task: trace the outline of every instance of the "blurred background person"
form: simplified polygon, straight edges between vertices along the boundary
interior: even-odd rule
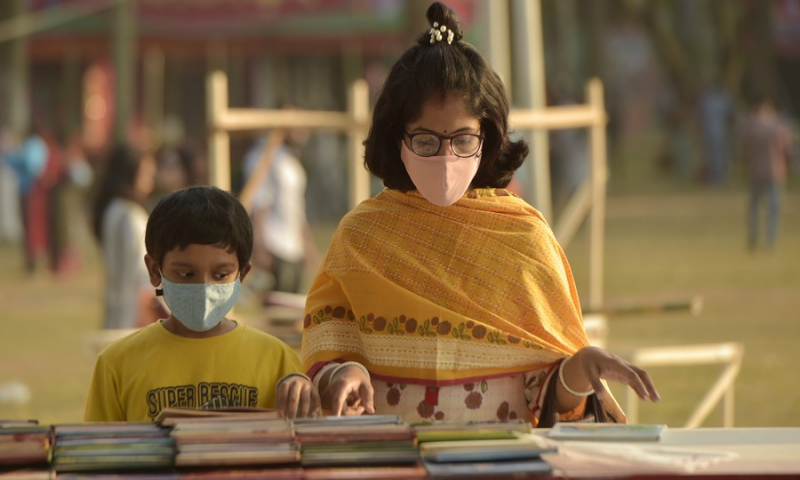
[[[244,158],[244,173],[247,179],[243,192],[244,202],[250,212],[254,227],[254,243],[253,264],[255,268],[268,274],[267,290],[295,294],[303,292],[303,282],[306,266],[316,262],[316,254],[307,220],[305,196],[307,178],[305,170],[299,159],[299,152],[307,138],[307,133],[299,130],[290,130],[286,132],[273,132],[274,137],[266,137],[258,140]],[[247,199],[246,191],[253,191],[252,200]]]
[[[731,126],[735,115],[735,103],[724,87],[720,79],[715,79],[701,92],[698,102],[698,115],[702,132],[705,160],[701,177],[707,184],[714,185],[722,184],[727,178],[730,165],[730,151],[729,146]]]
[[[791,161],[792,146],[790,129],[780,118],[771,98],[762,96],[756,102],[751,113],[745,122],[743,134],[745,164],[750,190],[748,213],[748,246],[751,251],[757,249],[759,236],[759,210],[765,196],[767,205],[766,247],[770,250],[774,248],[777,238],[780,218],[782,194]]]
[[[156,177],[156,196],[160,197],[173,191],[202,183],[199,179],[197,165],[198,156],[195,149],[187,144],[183,144],[176,146],[164,146],[156,155],[157,166]]]
[[[51,257],[54,273],[60,277],[73,275],[81,265],[81,251],[79,247],[86,233],[81,227],[86,225],[86,217],[85,206],[88,193],[94,180],[94,171],[88,160],[81,143],[79,133],[69,135],[63,147],[59,152],[61,167],[57,181],[51,189],[50,223],[53,234],[51,241]]]
[[[28,134],[18,149],[6,153],[5,158],[8,165],[16,172],[19,197],[20,214],[23,230],[23,241],[24,267],[26,272],[30,274],[34,273],[38,259],[47,253],[48,234],[47,213],[48,204],[47,189],[39,181],[47,166],[49,151],[43,135],[44,127],[37,123],[32,126]]]
[[[118,145],[112,149],[105,166],[106,170],[100,181],[94,201],[92,223],[93,231],[101,246],[105,269],[104,329],[122,329],[139,327],[155,321],[162,315],[147,273],[144,262],[145,248],[144,237],[148,215],[144,205],[155,187],[156,164],[153,157],[128,145]]]

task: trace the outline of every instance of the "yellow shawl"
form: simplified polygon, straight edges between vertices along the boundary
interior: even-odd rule
[[[339,226],[325,260],[306,300],[302,349],[303,367],[313,375],[326,362],[352,360],[363,363],[375,378],[406,383],[444,386],[521,373],[545,367],[587,345],[576,287],[565,256],[540,212],[506,190],[482,189],[472,191],[450,207],[437,207],[415,192],[405,193],[387,188],[346,215]]]

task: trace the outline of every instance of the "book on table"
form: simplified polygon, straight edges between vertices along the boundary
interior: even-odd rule
[[[170,438],[168,430],[150,422],[89,422],[81,424],[64,424],[54,426],[54,443],[52,457],[52,463],[56,473],[69,472],[93,472],[130,471],[171,468],[175,459],[174,439]]]
[[[234,419],[242,421],[247,420],[269,420],[282,418],[283,414],[275,410],[255,407],[231,407],[212,409],[194,409],[169,407],[161,410],[155,421],[156,424],[164,426],[171,426],[180,423],[226,421],[230,419]]]
[[[663,424],[629,424],[607,423],[569,423],[561,422],[555,424],[548,434],[549,438],[557,440],[604,441],[658,441],[667,427]]]
[[[42,426],[30,421],[3,421],[0,427],[0,467],[34,465],[48,462],[50,453],[52,430],[50,426]]]
[[[395,415],[366,415],[349,417],[325,417],[294,420],[294,428],[297,440],[301,447],[301,462],[302,466],[328,467],[377,465],[400,465],[415,464],[418,460],[415,436],[410,426]]]
[[[541,458],[541,454],[553,452],[557,450],[538,437],[531,436],[531,425],[521,419],[508,422],[438,422],[415,425],[422,463],[430,476],[445,478],[456,477],[460,478],[491,475],[521,477],[546,475],[552,472],[550,465]]]
[[[199,418],[190,418],[187,422],[181,417],[167,417],[175,421],[170,436],[175,440],[177,453],[175,459],[175,467],[201,467],[250,466],[288,464],[295,464],[299,462],[299,452],[290,421],[272,412],[261,412],[267,414],[260,418],[252,416],[255,412],[231,412],[219,417],[212,416]]]

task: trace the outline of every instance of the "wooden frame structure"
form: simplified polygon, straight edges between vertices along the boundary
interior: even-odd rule
[[[349,151],[348,171],[349,181],[349,207],[353,207],[370,196],[369,174],[362,166],[364,152],[362,142],[366,137],[370,119],[368,89],[365,80],[357,80],[351,84],[348,94],[348,108],[346,112],[229,108],[227,101],[227,77],[223,71],[213,71],[207,79],[207,92],[209,139],[209,183],[230,190],[230,133],[238,131],[255,131],[298,127],[302,128],[344,131],[348,135]],[[590,253],[589,306],[597,310],[602,306],[603,288],[603,247],[606,184],[607,178],[605,125],[607,121],[604,104],[602,82],[593,78],[586,87],[588,104],[534,109],[516,109],[511,111],[509,120],[513,129],[524,130],[590,128],[591,175],[571,198],[554,229],[557,238],[562,245],[568,244],[584,219],[589,215],[590,227]]]
[[[734,427],[734,404],[735,382],[741,368],[744,348],[740,343],[732,342],[728,343],[642,348],[634,349],[627,357],[630,361],[640,367],[657,366],[685,366],[719,364],[723,366],[717,379],[694,410],[684,428],[696,428],[701,426],[717,404],[722,403],[723,428]],[[626,411],[629,423],[636,423],[638,419],[638,399],[633,389],[628,389],[626,401]]]
[[[364,149],[362,143],[367,134],[370,114],[367,82],[361,78],[350,85],[348,92],[348,108],[346,112],[328,111],[280,110],[229,108],[227,100],[228,96],[228,85],[226,73],[214,70],[207,78],[206,86],[208,111],[209,145],[209,183],[227,190],[231,189],[230,166],[230,132],[253,131],[294,128],[299,128],[344,131],[348,137],[349,160],[348,164],[349,186],[349,204],[351,208],[370,196],[368,172],[363,168]]]
[[[586,92],[587,104],[550,107],[543,109],[511,110],[509,121],[512,127],[518,130],[529,130],[544,129],[549,130],[583,128],[588,128],[590,133],[589,152],[590,164],[590,175],[570,198],[563,212],[554,224],[553,230],[560,244],[564,247],[571,241],[584,219],[588,216],[590,232],[589,273],[589,308],[600,309],[603,302],[604,234],[606,183],[608,178],[605,128],[607,121],[604,103],[603,85],[599,79],[592,79],[587,83]]]

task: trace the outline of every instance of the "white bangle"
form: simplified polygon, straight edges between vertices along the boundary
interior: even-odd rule
[[[559,379],[562,386],[567,392],[575,396],[580,397],[587,397],[595,392],[593,388],[585,392],[579,392],[572,389],[566,384],[563,373],[564,367],[567,362],[571,357],[566,357],[559,366],[558,373]]]
[[[369,382],[370,378],[370,375],[367,369],[363,365],[358,362],[352,361],[348,361],[341,364],[334,368],[329,378],[329,385],[335,375],[341,370],[346,367],[353,366],[358,368],[362,370],[366,376]]]
[[[316,374],[313,381],[314,388],[321,394],[320,389],[320,382],[322,378],[326,373],[328,371],[337,368],[339,364],[333,363],[329,363],[320,368],[320,369]]]
[[[306,375],[302,373],[297,372],[295,373],[290,373],[284,376],[277,382],[275,387],[276,391],[277,391],[281,384],[286,380],[291,377],[296,376],[301,377],[308,381],[310,383],[312,383],[311,379]]]

